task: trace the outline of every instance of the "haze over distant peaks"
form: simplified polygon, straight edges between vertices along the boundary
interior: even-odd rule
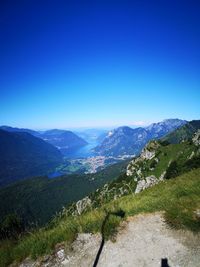
[[[29,178],[33,176],[42,175],[46,174],[62,162],[62,156],[59,150],[52,145],[46,142],[41,139],[30,134],[26,132],[10,132],[0,129],[0,185],[4,185],[24,178]]]
[[[4,126],[0,126],[0,129],[10,132],[26,132],[31,134],[35,136],[38,136],[39,134],[39,132],[29,129],[25,128],[20,128],[7,126],[3,125]]]
[[[24,128],[19,128],[7,126],[1,126],[0,129],[2,129],[9,132],[24,132],[32,134],[34,136],[38,137],[51,144],[61,151],[62,154],[66,155],[87,144],[85,140],[78,136],[74,133],[70,131],[58,129],[54,129],[41,132],[36,131]]]

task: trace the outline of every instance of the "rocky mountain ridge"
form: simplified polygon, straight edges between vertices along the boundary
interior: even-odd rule
[[[134,195],[167,179],[170,179],[183,173],[191,170],[191,169],[200,167],[200,129],[195,133],[190,141],[181,142],[180,144],[166,144],[161,140],[149,142],[142,151],[140,155],[129,162],[126,169],[126,174],[121,174],[118,179],[110,183],[106,183],[101,189],[97,189],[94,193],[75,203],[68,209],[64,209],[64,213],[77,215],[81,214],[89,209],[100,206],[104,203],[106,203],[113,199],[117,199],[125,195],[130,194]]]
[[[57,148],[63,155],[67,155],[88,144],[85,140],[77,135],[71,131],[65,130],[55,129],[44,131],[36,131],[24,128],[19,128],[7,126],[1,126],[0,129],[10,132],[23,132],[28,133],[36,137],[41,138],[41,139]]]
[[[199,128],[200,130],[200,120],[193,120],[188,122],[182,126],[178,128],[174,131],[168,134],[164,137],[163,136],[162,140],[167,142],[170,143],[175,143],[173,144],[179,143],[186,140],[190,140],[196,131],[197,132]]]
[[[95,148],[95,152],[101,155],[116,155],[114,156],[123,155],[138,155],[144,147],[150,140],[154,139],[158,139],[162,137],[180,127],[186,123],[186,120],[172,119],[168,119],[161,122],[151,124],[150,126],[143,128],[141,127],[133,129],[127,126],[120,127],[109,132],[105,138],[100,145]]]
[[[71,131],[61,130],[55,129],[53,130],[49,130],[42,133],[38,136],[41,138],[45,141],[53,145],[58,149],[60,150],[60,151],[63,155],[67,155],[84,146],[88,144],[85,140],[77,135]]]

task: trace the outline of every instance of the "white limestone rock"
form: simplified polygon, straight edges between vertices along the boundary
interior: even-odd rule
[[[146,183],[146,182],[143,178],[143,180],[138,181],[137,186],[135,190],[135,194],[136,194],[144,190]]]
[[[136,172],[137,175],[140,176],[141,176],[142,172],[141,169],[138,169]]]
[[[132,171],[129,169],[127,169],[126,174],[127,176],[131,176],[132,175]]]
[[[142,152],[140,156],[141,158],[145,160],[149,160],[155,157],[155,151],[149,151],[149,150],[145,148]]]
[[[56,255],[57,253],[57,257],[60,261],[64,261],[65,259],[65,254],[64,249],[60,249],[59,251],[57,251]]]
[[[193,142],[196,146],[200,146],[200,128],[194,135],[192,139]]]
[[[135,194],[136,194],[152,186],[153,186],[159,182],[159,181],[154,175],[150,175],[152,176],[149,176],[139,181],[138,182],[137,186],[135,190]]]

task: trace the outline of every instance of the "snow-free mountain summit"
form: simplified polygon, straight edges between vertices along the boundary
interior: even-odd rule
[[[141,151],[144,146],[152,139],[157,139],[162,137],[180,127],[186,123],[186,120],[174,119],[167,119],[161,122],[154,123],[149,126],[144,128],[140,127],[134,129],[127,126],[120,127],[109,132],[105,138],[100,145],[95,148],[95,152],[101,155],[109,156],[130,155],[138,155]]]

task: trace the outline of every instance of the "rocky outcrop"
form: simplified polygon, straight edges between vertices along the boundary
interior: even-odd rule
[[[143,159],[149,160],[153,158],[154,156],[155,158],[155,151],[150,151],[147,149],[145,149],[142,153],[140,157]]]
[[[137,182],[137,185],[135,190],[135,194],[136,194],[156,184],[164,179],[166,172],[167,171],[163,171],[159,178],[154,175],[144,176],[146,172],[153,171],[158,163],[160,159],[156,156],[159,152],[160,143],[156,141],[152,141],[147,144],[147,145],[142,151],[139,157],[136,158],[131,161],[127,167],[127,170],[126,175],[128,176],[132,176],[135,182]]]
[[[127,177],[128,176],[132,176],[133,172],[131,171],[133,171],[131,167],[131,165],[128,165],[126,172]]]
[[[200,128],[194,135],[192,139],[193,142],[196,146],[200,146]]]
[[[133,175],[138,178],[143,178],[142,175],[141,164],[142,166],[145,161],[148,161],[154,158],[155,158],[155,163],[158,163],[158,158],[154,157],[156,156],[156,152],[160,145],[157,141],[152,141],[147,144],[147,145],[142,151],[139,157],[138,157],[134,159],[128,164],[126,174],[128,176],[133,176]]]
[[[155,157],[156,151],[159,148],[160,144],[156,141],[152,141],[148,143],[146,147],[142,150],[140,157],[141,159],[150,160],[154,157]]]
[[[139,181],[138,180],[137,186],[135,190],[135,194],[136,194],[148,188],[153,186],[159,182],[159,180],[153,175],[147,177],[146,178]]]

